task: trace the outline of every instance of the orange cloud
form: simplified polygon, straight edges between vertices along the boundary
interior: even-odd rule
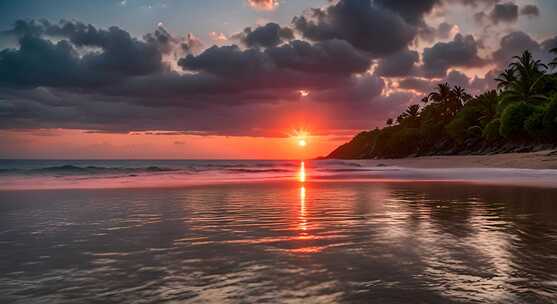
[[[252,8],[260,10],[272,10],[279,6],[279,1],[277,0],[248,0],[248,3]]]
[[[209,37],[212,38],[210,39],[217,43],[223,43],[228,41],[228,38],[224,33],[220,32],[215,32],[213,31],[209,33]]]

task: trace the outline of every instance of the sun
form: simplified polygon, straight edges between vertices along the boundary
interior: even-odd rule
[[[308,141],[307,139],[309,135],[308,135],[307,131],[303,130],[296,130],[294,136],[297,145],[302,148],[306,147],[308,145]]]

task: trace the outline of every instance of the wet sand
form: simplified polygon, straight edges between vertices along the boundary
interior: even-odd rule
[[[382,159],[365,161],[370,165],[383,166],[391,166],[411,168],[506,168],[529,169],[557,169],[557,150],[548,150],[528,153],[512,153],[489,155],[465,155],[443,156],[436,156],[414,157],[399,159]]]
[[[0,274],[0,303],[394,303],[554,303],[557,299],[557,220],[556,189],[427,183],[307,183],[232,184],[170,189],[136,189],[20,191],[0,192]]]

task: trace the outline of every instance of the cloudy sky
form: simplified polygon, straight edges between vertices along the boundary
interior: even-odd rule
[[[475,93],[494,87],[493,77],[516,55],[526,48],[543,61],[549,59],[548,49],[557,47],[557,1],[551,0],[373,0],[204,0],[144,0],[94,1],[0,0],[0,158],[293,158],[323,155],[358,131],[383,126],[385,121],[420,99],[440,81],[462,86]],[[293,134],[302,129],[313,135],[305,152],[294,146]]]

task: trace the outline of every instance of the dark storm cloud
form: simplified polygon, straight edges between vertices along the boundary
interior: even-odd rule
[[[134,38],[119,28],[100,29],[77,22],[63,22],[59,24],[28,22],[18,29],[19,47],[0,51],[0,116],[5,118],[0,124],[0,128],[21,129],[46,128],[65,128],[95,130],[103,132],[119,132],[153,130],[169,130],[228,135],[270,135],[264,131],[281,127],[275,115],[285,116],[299,108],[299,89],[309,90],[319,98],[318,104],[334,113],[356,107],[352,104],[366,102],[365,108],[374,109],[373,101],[381,92],[385,83],[381,78],[371,75],[360,77],[355,75],[368,71],[371,63],[369,57],[346,41],[333,39],[314,43],[296,40],[276,46],[242,49],[237,46],[212,47],[199,54],[186,56],[179,61],[186,73],[173,72],[163,65],[161,56],[173,52],[183,41],[159,27],[155,32],[144,36],[142,40]],[[119,55],[126,66],[114,62]],[[136,62],[139,56],[148,62]],[[152,59],[149,52],[156,54],[156,60]]]
[[[323,90],[314,94],[315,99],[320,100],[328,100],[340,102],[344,102],[349,99],[353,103],[359,103],[368,102],[380,96],[385,86],[385,82],[382,78],[372,74],[367,74],[365,75],[351,78],[344,86]]]
[[[472,93],[477,95],[492,89],[496,89],[497,85],[496,79],[500,73],[500,70],[496,69],[491,70],[483,77],[475,76],[470,82],[470,89]]]
[[[265,51],[279,67],[300,70],[309,73],[330,73],[341,74],[363,73],[370,67],[370,60],[346,41],[334,39],[316,43],[312,45],[304,41],[296,40],[284,45],[274,48],[268,49]]]
[[[491,12],[490,11],[489,17],[494,24],[497,24],[501,22],[510,23],[516,22],[518,18],[518,6],[511,2],[506,2],[508,3],[496,4]]]
[[[442,42],[452,38],[455,26],[443,21],[437,26],[429,26],[425,16],[435,11],[439,1],[340,0],[293,19],[292,29],[273,23],[246,29],[237,36],[239,45],[215,46],[202,50],[194,36],[178,37],[160,26],[153,32],[137,38],[117,27],[99,28],[76,21],[51,24],[46,21],[19,21],[6,32],[19,42],[15,49],[0,50],[0,129],[67,128],[114,132],[161,130],[191,134],[248,135],[282,136],[285,118],[297,112],[310,112],[328,123],[327,128],[368,128],[399,112],[438,83],[446,81],[473,89],[491,87],[494,73],[471,79],[453,68],[476,67],[505,60],[521,51],[524,46],[543,51],[557,42],[554,38],[540,44],[527,36],[512,33],[503,38],[500,49],[488,61],[478,56],[479,43],[471,36],[456,35],[452,41]],[[497,1],[443,0],[443,4],[458,3],[485,8],[487,19]],[[434,44],[422,53],[410,49],[418,46],[415,37]],[[271,5],[276,8],[275,1],[251,1]],[[300,97],[299,90],[311,92],[307,97]],[[370,71],[372,62],[378,63],[373,75]],[[168,57],[180,59],[169,63]],[[401,90],[396,89],[397,81]]]
[[[391,77],[399,77],[408,75],[413,69],[415,64],[419,59],[419,55],[418,52],[409,50],[403,50],[389,56],[385,57],[378,62],[377,73],[382,76]]]
[[[447,0],[448,3],[458,3],[474,7],[482,6],[484,7],[488,7],[492,6],[497,3],[501,1],[499,0]]]
[[[455,24],[450,24],[446,22],[442,22],[435,28],[426,25],[426,26],[421,27],[418,34],[421,39],[427,42],[432,42],[440,40],[446,40],[450,38],[451,33],[455,27]]]
[[[535,5],[524,5],[520,10],[520,14],[525,16],[532,17],[538,17],[540,14],[539,8]]]
[[[201,71],[220,76],[234,76],[238,77],[247,74],[264,73],[273,69],[272,64],[264,53],[256,49],[241,50],[237,45],[229,45],[227,46],[214,46],[206,50],[197,56],[189,55],[178,62],[179,65],[185,69],[193,71]]]
[[[313,41],[321,41],[333,39],[339,39],[346,40],[354,46],[375,56],[380,56],[392,53],[400,50],[407,46],[415,37],[417,29],[406,21],[395,11],[374,4],[369,0],[342,0],[323,9],[312,9],[309,17],[299,16],[293,19],[294,28],[306,38]]]
[[[451,42],[442,42],[436,43],[433,47],[424,49],[423,58],[424,63],[423,67],[425,75],[436,76],[444,76],[448,68],[453,67],[475,67],[484,65],[486,62],[478,56],[478,44],[474,37],[470,35],[464,36],[458,33]]]
[[[433,82],[431,80],[427,79],[420,78],[414,77],[409,77],[402,79],[399,83],[399,87],[403,89],[412,90],[413,90],[424,93],[429,91],[431,90],[433,86]]]
[[[275,23],[267,23],[267,25],[256,27],[253,31],[251,27],[247,27],[243,32],[238,35],[242,43],[248,47],[271,47],[276,46],[282,43],[286,40],[292,40],[294,37],[293,30],[287,27],[282,27]]]
[[[182,66],[197,73],[180,75],[166,71],[161,61],[161,54],[167,52],[176,39],[160,27],[155,33],[146,35],[143,41],[134,38],[116,27],[105,30],[75,22],[58,25],[30,22],[32,29],[21,30],[20,48],[0,51],[0,80],[4,85],[33,87],[46,86],[70,88],[76,90],[95,90],[104,94],[123,97],[166,96],[166,100],[155,102],[159,104],[191,103],[198,100],[201,104],[212,101],[211,95],[221,98],[220,94],[252,90],[257,83],[260,89],[286,87],[296,90],[304,86],[315,87],[321,84],[325,86],[340,82],[351,74],[365,72],[370,66],[370,60],[345,41],[331,40],[312,44],[301,41],[293,41],[282,46],[270,47],[265,50],[251,49],[241,50],[236,46],[213,47],[208,49],[198,56],[191,55],[179,61]],[[267,97],[269,93],[253,94],[242,93],[226,99],[237,100],[257,95]],[[45,35],[67,38],[53,44]],[[104,51],[88,51],[83,47],[98,47]],[[268,102],[267,98],[261,98],[261,102]],[[325,73],[329,75],[312,76]],[[202,103],[200,95],[205,98]],[[151,52],[157,56],[149,56]]]
[[[174,50],[175,45],[180,43],[180,40],[172,36],[166,29],[162,27],[158,27],[154,33],[148,33],[143,37],[146,42],[153,45],[157,46],[160,52],[165,54],[172,53]],[[185,45],[184,44],[183,49],[189,49],[189,46]]]
[[[470,93],[474,95],[480,94],[485,91],[495,89],[497,85],[496,81],[494,80],[500,72],[494,69],[490,71],[483,77],[477,76],[471,79],[462,72],[455,70],[450,71],[445,78],[434,79],[411,77],[406,78],[399,81],[399,88],[403,89],[416,91],[423,95],[427,94],[435,89],[436,85],[442,83],[447,83],[452,86],[459,86],[465,89]]]
[[[445,78],[445,82],[446,82],[453,86],[459,86],[465,88],[469,88],[469,84],[470,80],[464,73],[454,70],[449,72]]]
[[[78,22],[62,22],[61,24],[45,26],[45,34],[50,36],[68,38],[76,47],[97,47],[103,50],[102,54],[89,53],[83,57],[82,61],[90,68],[125,75],[144,75],[160,71],[163,67],[161,60],[161,53],[156,45],[134,38],[126,31],[114,26],[107,29],[98,29],[92,25],[88,25]]]
[[[38,86],[91,87],[117,81],[125,77],[144,75],[161,72],[164,66],[161,60],[162,56],[157,46],[131,37],[127,32],[113,26],[107,30],[97,29],[91,25],[74,22],[64,22],[59,25],[53,25],[47,22],[29,22],[19,21],[13,31],[19,36],[19,49],[5,49],[0,52],[0,82],[17,86]],[[79,54],[85,48],[98,48],[103,52],[89,51]],[[55,43],[44,36],[63,38]]]
[[[5,49],[0,52],[0,83],[10,84],[16,86],[35,86],[39,84],[47,86],[59,86],[86,85],[90,84],[86,76],[84,76],[83,69],[80,58],[71,44],[66,41],[62,41],[55,43],[30,35],[26,35],[19,39],[20,47],[18,50],[12,49]]]
[[[450,34],[453,29],[455,26],[454,24],[450,24],[446,22],[442,22],[438,27],[437,32],[437,37],[441,39],[446,39],[450,38]]]
[[[555,36],[553,37],[543,41],[541,44],[542,48],[545,52],[549,52],[552,49],[557,48],[557,36]]]
[[[386,112],[395,111],[404,108],[400,104],[408,102],[410,95],[401,96],[396,94],[389,98],[378,96],[382,83],[380,79],[371,76],[351,79],[345,88],[339,86],[319,93],[315,101],[300,103],[279,102],[262,104],[256,102],[224,107],[213,106],[189,108],[178,105],[171,107],[148,107],[137,104],[121,102],[121,99],[114,99],[96,95],[68,93],[53,89],[48,90],[65,100],[65,104],[54,107],[43,103],[37,96],[28,96],[26,92],[18,92],[9,98],[8,103],[0,103],[0,116],[6,114],[9,119],[0,120],[0,128],[5,129],[63,128],[96,130],[96,132],[116,133],[125,133],[131,131],[161,130],[186,132],[187,134],[269,136],[284,136],[284,118],[290,116],[305,107],[318,117],[323,113],[327,113],[331,118],[327,125],[330,129],[369,128],[374,119],[382,120]],[[357,104],[343,98],[357,98]]]
[[[501,40],[499,49],[494,52],[492,56],[494,61],[496,62],[499,68],[503,68],[511,61],[513,56],[519,55],[521,53],[525,50],[529,50],[534,56],[539,58],[541,54],[539,43],[531,38],[529,35],[521,31],[515,31],[503,36]]]
[[[524,32],[520,31],[515,31],[503,36],[500,42],[499,48],[493,52],[492,57],[500,71],[509,64],[514,56],[519,55],[526,50],[530,51],[535,59],[538,59],[545,63],[549,62],[553,59],[553,55],[549,51],[553,48],[557,47],[557,36],[545,40],[540,43],[533,39],[531,36]]]
[[[294,40],[289,43],[262,51],[255,49],[242,50],[236,46],[213,46],[197,56],[190,55],[179,61],[179,65],[189,70],[205,72],[220,76],[233,76],[237,77],[250,76],[257,74],[268,73],[282,69],[312,73],[321,73],[346,74],[365,72],[369,68],[370,60],[344,40],[329,40],[312,44],[304,41]]]
[[[432,11],[433,7],[443,2],[440,0],[416,0],[412,1],[404,0],[378,0],[374,1],[380,6],[387,8],[397,13],[401,16],[408,22],[412,24],[418,24],[423,23],[423,19],[424,15]]]

